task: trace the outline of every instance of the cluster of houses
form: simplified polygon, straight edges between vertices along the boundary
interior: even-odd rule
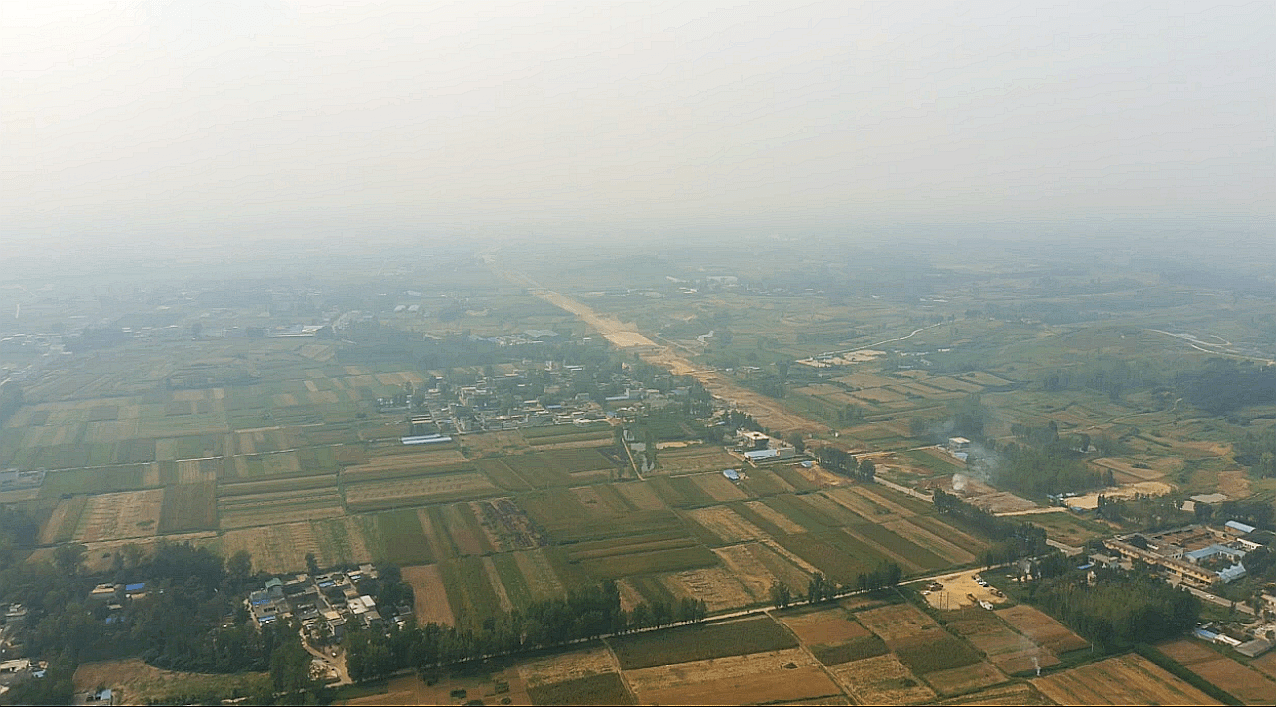
[[[364,564],[354,571],[334,571],[322,574],[298,574],[289,579],[271,578],[261,589],[251,592],[244,602],[258,627],[291,618],[299,622],[312,641],[340,641],[349,627],[372,628],[391,622],[402,625],[410,619],[413,610],[410,606],[378,607],[372,596],[360,591],[358,585],[363,579],[377,579],[377,571],[372,564]]]
[[[549,361],[528,368],[513,367],[512,371],[481,376],[471,384],[455,386],[438,377],[409,394],[377,399],[381,413],[409,413],[410,427],[407,437],[440,436],[564,424],[585,424],[604,421],[609,417],[635,416],[645,410],[660,408],[686,398],[691,393],[687,387],[674,387],[666,390],[648,387],[625,371],[607,376],[600,381],[588,367]],[[581,391],[586,387],[597,392]]]
[[[1115,553],[1116,557],[1105,557],[1099,560],[1115,561],[1117,557],[1131,562],[1137,560],[1160,568],[1167,573],[1188,584],[1205,587],[1220,583],[1229,583],[1242,577],[1247,573],[1242,561],[1247,553],[1262,546],[1243,537],[1255,531],[1254,527],[1235,521],[1229,521],[1221,528],[1197,525],[1155,533],[1136,533],[1120,536],[1104,541],[1105,547]]]

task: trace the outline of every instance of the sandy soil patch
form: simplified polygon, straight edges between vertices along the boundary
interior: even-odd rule
[[[1174,487],[1167,483],[1155,481],[1146,481],[1122,486],[1115,489],[1105,489],[1101,492],[1092,492],[1085,495],[1068,499],[1068,505],[1086,509],[1095,509],[1098,505],[1098,496],[1102,494],[1108,498],[1133,498],[1137,496],[1159,496],[1167,494],[1173,491]]]
[[[1149,704],[1174,705],[1217,705],[1221,703],[1137,654],[1128,654],[1032,680],[1032,684],[1044,695],[1059,704],[1114,705]]]
[[[1218,491],[1232,498],[1248,498],[1251,493],[1251,485],[1245,471],[1241,469],[1223,471],[1218,473]]]
[[[443,625],[455,625],[455,617],[448,600],[441,573],[437,565],[432,564],[423,566],[412,566],[400,568],[404,580],[410,584],[414,592],[414,613],[419,626],[432,623]]]
[[[860,624],[848,618],[843,610],[839,608],[778,618],[806,645],[832,645],[869,635],[871,632]]]
[[[996,514],[1020,512],[1039,508],[1038,504],[1009,492],[998,492],[987,495],[974,497],[969,499],[972,504],[990,512]]]
[[[995,604],[1003,604],[1008,600],[1004,597],[999,597],[992,593],[992,587],[981,587],[974,578],[977,572],[969,570],[942,576],[937,581],[943,585],[942,589],[923,595],[929,605],[935,608],[945,610],[953,610],[975,605],[980,600]]]
[[[642,704],[738,704],[801,700],[838,694],[840,689],[803,649],[798,648],[779,651],[737,656],[626,671],[625,678]]]
[[[838,682],[859,704],[918,704],[932,701],[936,694],[915,676],[892,653],[828,668]]]

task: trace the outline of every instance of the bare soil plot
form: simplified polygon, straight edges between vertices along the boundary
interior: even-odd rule
[[[917,704],[929,702],[935,698],[935,692],[913,674],[892,653],[827,668],[840,685],[860,704]]]
[[[153,536],[158,532],[164,493],[162,488],[144,491],[105,494],[89,498],[80,519],[74,539],[80,542],[92,542],[116,539]]]
[[[705,601],[709,613],[746,606],[767,597],[755,595],[732,572],[720,567],[710,567],[679,572],[661,577],[661,581],[668,587],[675,597],[697,599]]]
[[[993,514],[1010,513],[1035,509],[1039,507],[1036,503],[1009,492],[999,492],[968,499],[971,503]]]
[[[270,676],[266,673],[210,674],[170,671],[151,666],[138,659],[126,659],[82,664],[76,670],[73,680],[76,691],[88,691],[103,685],[113,690],[113,704],[183,704],[211,693],[220,693],[229,696],[239,694],[259,694],[270,689]]]
[[[455,617],[449,603],[442,576],[436,564],[432,565],[403,567],[401,571],[403,579],[411,585],[414,593],[414,612],[418,625],[433,623],[444,625],[455,625]]]
[[[1114,705],[1145,704],[1176,705],[1217,705],[1221,703],[1137,654],[1128,654],[1085,665],[1032,680],[1032,684],[1045,696],[1059,704]]]
[[[1113,458],[1098,458],[1091,462],[1092,466],[1097,467],[1099,471],[1110,470],[1119,473],[1123,473],[1144,481],[1156,480],[1164,476],[1165,471],[1153,468],[1140,468],[1127,461]]]
[[[996,611],[997,615],[1013,627],[1038,644],[1057,654],[1088,647],[1088,642],[1057,621],[1040,611],[1027,605],[1020,605]]]
[[[693,705],[716,704],[748,704],[795,701],[840,694],[840,689],[802,649],[785,650],[727,657],[626,671],[624,675],[641,704],[674,704]]]
[[[1160,651],[1211,683],[1232,695],[1246,704],[1255,705],[1267,705],[1276,704],[1276,683],[1260,672],[1237,662],[1191,639],[1182,639],[1157,645]]]
[[[1272,678],[1276,678],[1276,651],[1269,651],[1268,653],[1250,662],[1250,666]]]
[[[807,646],[833,645],[870,635],[870,631],[850,618],[840,607],[813,612],[780,616],[779,620],[783,623]]]

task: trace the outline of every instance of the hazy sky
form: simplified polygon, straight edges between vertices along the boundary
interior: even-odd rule
[[[1276,3],[1057,3],[1032,7],[1022,2],[758,2],[323,2],[307,0],[108,0],[102,2],[0,1],[0,239],[92,234],[105,240],[132,234],[219,237],[312,229],[319,234],[386,228],[438,232],[476,226],[513,233],[575,227],[739,225],[784,230],[845,223],[1028,221],[1097,217],[1271,220],[1276,212]]]

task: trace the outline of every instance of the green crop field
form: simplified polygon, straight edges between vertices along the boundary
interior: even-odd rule
[[[725,623],[679,627],[654,633],[647,633],[613,639],[610,643],[623,670],[633,670],[650,667],[786,649],[795,647],[799,644],[783,627],[768,617],[739,620]]]

